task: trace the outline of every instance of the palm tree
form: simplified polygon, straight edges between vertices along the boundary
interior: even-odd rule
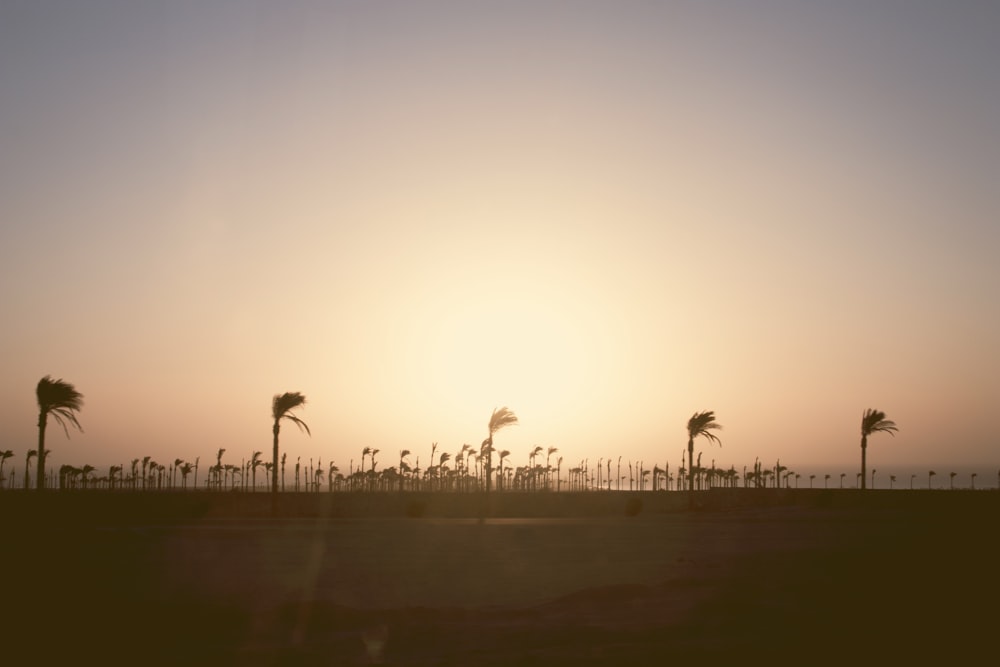
[[[405,458],[411,454],[410,450],[406,449],[400,450],[400,462],[399,469],[400,473],[399,480],[399,491],[402,492],[404,488],[404,475],[402,474],[408,465],[405,461]],[[332,489],[332,477],[328,477],[329,482]],[[332,471],[332,463],[331,465],[331,473]]]
[[[972,473],[971,476],[971,486],[972,490],[975,490],[975,481],[977,474],[978,473]]]
[[[65,435],[69,437],[67,422],[82,432],[83,430],[77,419],[76,413],[82,409],[83,397],[72,384],[60,380],[54,380],[49,376],[45,376],[39,382],[36,388],[36,395],[39,408],[38,462],[36,488],[41,492],[45,487],[45,435],[48,417],[51,415],[64,429]]]
[[[29,474],[31,463],[31,459],[36,456],[37,456],[38,452],[36,449],[31,449],[27,451],[26,460],[26,464],[24,474],[24,483],[23,488],[28,490],[30,483],[30,478]]]
[[[718,443],[721,448],[721,440],[711,431],[716,430],[721,430],[722,426],[715,421],[714,411],[695,412],[688,421],[687,428],[689,436],[688,445],[688,460],[690,465],[694,458],[694,439],[702,435],[709,440]],[[695,475],[691,474],[688,479],[689,502],[693,507],[694,501],[694,485]]]
[[[551,468],[549,463],[551,455],[558,452],[558,448],[550,446],[547,450],[546,463],[546,489],[548,489],[550,485],[550,476]]]
[[[498,486],[497,484],[498,491],[503,491],[502,481],[503,483],[504,465],[504,459],[510,455],[510,451],[505,449],[500,451],[498,455],[500,463],[499,470],[500,468],[500,474],[498,478]]]
[[[890,475],[890,490],[892,490],[895,482],[896,482],[896,476],[894,475]]]
[[[259,451],[254,451],[250,462],[252,491],[256,492],[256,471],[263,463],[261,458],[263,452]]]
[[[490,493],[491,486],[493,437],[496,432],[505,427],[518,424],[518,420],[515,414],[505,406],[498,409],[495,408],[488,423],[488,439],[487,439],[485,472],[486,478],[486,492]]]
[[[280,423],[282,419],[287,419],[311,436],[308,425],[295,415],[291,413],[292,410],[306,403],[306,397],[298,392],[285,392],[287,393],[274,395],[272,403],[272,416],[274,420],[272,431],[273,435],[273,449],[271,475],[271,482],[272,494],[276,495],[278,491],[278,482],[277,478],[279,466],[279,441]]]
[[[862,458],[861,477],[861,489],[865,490],[866,472],[866,453],[868,436],[877,432],[886,432],[892,435],[899,429],[893,421],[887,420],[884,412],[868,408],[863,414],[861,426],[861,432],[862,436],[861,443]]]
[[[179,470],[182,477],[182,488],[187,489],[187,479],[190,473],[194,470],[194,466],[190,462],[185,462],[180,466]]]
[[[13,457],[14,455],[12,450],[5,450],[0,453],[0,488],[4,487],[3,468],[4,464],[7,459]],[[12,473],[12,477],[15,473]]]
[[[949,473],[950,481],[950,487],[949,487],[952,491],[954,488],[954,479],[957,474],[956,472],[951,472]]]
[[[929,470],[928,477],[928,489],[932,489],[931,484],[932,477],[936,475],[936,471],[932,470]]]

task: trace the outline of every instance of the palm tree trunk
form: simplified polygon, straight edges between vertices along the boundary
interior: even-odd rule
[[[688,448],[688,480],[689,502],[689,506],[693,508],[694,506],[694,487],[695,477],[693,473],[693,438],[689,437]]]
[[[47,423],[47,414],[43,411],[39,414],[38,429],[38,457],[36,487],[41,492],[45,487],[45,463],[46,453],[44,448],[46,427]]]
[[[277,481],[279,460],[279,435],[280,425],[278,420],[275,421],[273,428],[273,448],[271,478],[271,490],[272,494],[277,494],[278,486],[277,487],[278,479]]]
[[[867,436],[863,435],[861,442],[862,461],[861,470],[861,488],[862,490],[866,489],[866,458]]]

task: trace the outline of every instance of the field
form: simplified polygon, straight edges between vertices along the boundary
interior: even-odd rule
[[[512,494],[488,499],[472,494],[284,494],[275,508],[266,494],[213,493],[0,493],[5,526],[0,559],[4,576],[0,654],[43,664],[62,658],[95,658],[108,663],[205,664],[575,665],[660,664],[675,660],[775,660],[860,661],[976,657],[992,654],[1000,587],[996,549],[1000,494],[994,491],[739,490],[700,492],[694,511],[681,493]]]

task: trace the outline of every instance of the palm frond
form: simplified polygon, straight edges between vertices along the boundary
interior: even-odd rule
[[[291,413],[290,411],[305,404],[307,398],[299,392],[287,392],[283,394],[277,394],[273,397],[272,406],[272,416],[276,423],[282,419],[288,419],[297,425],[299,429],[304,431],[311,436],[311,432],[307,424],[299,418]]]
[[[876,432],[885,432],[893,435],[898,429],[897,425],[891,420],[887,420],[884,412],[869,408],[863,414],[861,429],[862,435],[866,436]]]
[[[56,380],[47,375],[40,380],[36,388],[36,395],[41,415],[51,415],[64,430],[65,434],[69,438],[68,425],[72,425],[78,430],[83,432],[75,413],[83,408],[83,395],[77,391],[73,385],[60,379]]]
[[[272,408],[272,416],[276,421],[285,416],[289,411],[306,403],[306,397],[299,392],[287,392],[283,394],[277,394],[273,397]]]
[[[705,437],[711,441],[716,442],[721,448],[721,441],[711,430],[722,430],[722,425],[715,422],[715,418],[714,411],[695,412],[688,422],[687,427],[689,435],[691,439],[701,436]]]
[[[490,435],[507,426],[516,425],[518,422],[516,415],[506,406],[494,410],[489,421],[488,427]]]

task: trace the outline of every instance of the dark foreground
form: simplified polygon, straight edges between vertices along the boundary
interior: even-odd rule
[[[763,495],[750,490],[745,494],[703,494],[701,510],[689,511],[676,500],[629,502],[624,494],[605,506],[566,494],[547,509],[485,517],[466,500],[427,499],[423,504],[333,511],[305,504],[269,517],[258,499],[243,512],[230,503],[133,498],[50,500],[0,498],[5,525],[0,551],[3,582],[0,611],[0,654],[6,664],[51,664],[60,659],[117,664],[224,664],[555,665],[662,664],[678,660],[724,661],[847,660],[867,665],[877,660],[993,657],[1000,596],[997,540],[1000,492]]]

